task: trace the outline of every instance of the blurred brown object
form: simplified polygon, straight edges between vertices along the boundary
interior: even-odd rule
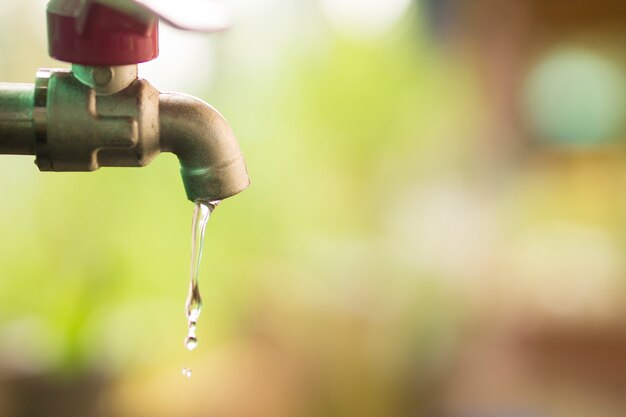
[[[78,377],[69,375],[64,377],[57,375],[21,375],[5,371],[0,371],[0,415],[4,417],[61,417],[72,416],[95,417],[104,417],[99,406],[100,396],[109,385],[111,381],[101,375],[87,374]]]
[[[528,0],[530,14],[536,22],[535,26],[545,32],[551,30],[561,32],[587,30],[606,31],[613,24],[623,29],[626,16],[626,3],[620,0],[601,0],[597,1],[581,0],[556,0],[550,1]]]
[[[491,0],[472,1],[467,0],[451,1],[453,17],[447,19],[453,22],[451,44],[463,59],[469,59],[469,67],[475,70],[484,90],[487,107],[484,133],[478,141],[476,151],[479,159],[501,164],[503,157],[505,161],[516,160],[520,156],[543,149],[534,145],[535,135],[524,116],[521,106],[528,75],[538,60],[555,48],[563,45],[579,47],[604,54],[617,66],[626,71],[626,56],[622,52],[622,40],[626,34],[626,2],[618,0],[601,0],[597,1],[581,0],[556,0],[552,1],[534,0],[507,1]]]
[[[522,412],[540,416],[621,417],[626,406],[626,398],[623,394],[626,387],[626,361],[623,356],[626,351],[626,323],[582,323],[578,320],[569,322],[549,319],[532,323],[511,323],[481,331],[468,341],[462,348],[446,389],[447,394],[443,406],[446,415],[500,415],[506,413]]]

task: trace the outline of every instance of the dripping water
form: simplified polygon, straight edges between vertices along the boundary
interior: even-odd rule
[[[187,349],[191,351],[196,348],[198,342],[196,334],[197,321],[202,309],[202,301],[199,289],[199,269],[201,261],[206,226],[212,212],[219,203],[219,201],[212,202],[196,201],[192,224],[192,251],[190,269],[190,283],[188,295],[186,301],[185,308],[188,326],[188,331],[184,343]],[[182,368],[183,375],[187,377],[191,377],[191,369],[187,368]]]

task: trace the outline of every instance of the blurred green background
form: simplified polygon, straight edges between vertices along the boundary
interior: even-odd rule
[[[626,100],[625,9],[619,1],[372,0],[365,2],[350,0],[228,0],[235,24],[229,32],[209,37],[161,27],[161,57],[140,67],[140,73],[158,88],[194,94],[215,106],[231,123],[245,156],[252,181],[251,189],[222,203],[209,221],[201,274],[204,309],[198,324],[199,347],[190,353],[182,346],[186,330],[184,304],[188,283],[192,205],[185,199],[175,156],[166,154],[144,169],[103,169],[94,173],[39,173],[30,157],[0,157],[0,415],[4,417],[73,416],[210,416],[223,417],[342,416],[507,417],[514,416],[623,416],[626,363],[625,280],[626,173],[624,153]],[[44,0],[21,0],[0,7],[0,81],[33,82],[36,68],[65,66],[46,57]],[[189,380],[179,374],[184,365],[194,369]]]

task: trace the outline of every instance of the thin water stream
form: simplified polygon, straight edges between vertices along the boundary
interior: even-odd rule
[[[206,225],[212,212],[219,203],[219,201],[211,202],[197,201],[195,205],[192,224],[192,249],[190,269],[190,283],[188,295],[186,301],[185,308],[188,326],[188,331],[184,342],[187,349],[191,351],[196,348],[198,341],[196,334],[197,321],[202,309],[202,301],[199,288],[199,271],[202,255]],[[192,373],[191,368],[183,368],[182,372],[184,376],[191,377]]]

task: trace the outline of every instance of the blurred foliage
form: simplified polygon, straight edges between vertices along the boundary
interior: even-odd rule
[[[317,286],[335,286],[334,279],[348,279],[354,269],[391,267],[377,249],[385,200],[407,185],[397,170],[413,170],[434,151],[427,141],[433,118],[450,117],[455,111],[442,91],[452,94],[449,74],[455,70],[439,61],[433,52],[414,35],[410,21],[392,37],[366,43],[327,36],[327,46],[290,49],[263,85],[258,87],[254,69],[225,73],[213,83],[220,88],[198,89],[199,95],[215,104],[231,121],[246,156],[254,187],[220,206],[209,226],[201,279],[206,306],[199,331],[206,346],[228,337],[239,316],[247,314],[259,288],[290,288],[303,280],[319,281]],[[184,200],[174,157],[164,156],[146,169],[106,169],[95,173],[51,174],[38,173],[25,157],[5,156],[1,169],[4,187],[1,264],[0,316],[9,333],[3,339],[11,361],[16,354],[36,368],[67,370],[84,368],[111,369],[155,362],[179,350],[187,275],[191,205]],[[5,80],[26,79],[31,63],[46,64],[40,38],[38,50],[16,68],[4,67],[0,73]],[[347,286],[375,285],[378,277],[367,274]],[[373,251],[373,256],[361,267],[360,250]],[[11,45],[3,56],[14,56],[20,45]],[[340,278],[334,268],[346,268]],[[347,257],[334,250],[354,252]]]

